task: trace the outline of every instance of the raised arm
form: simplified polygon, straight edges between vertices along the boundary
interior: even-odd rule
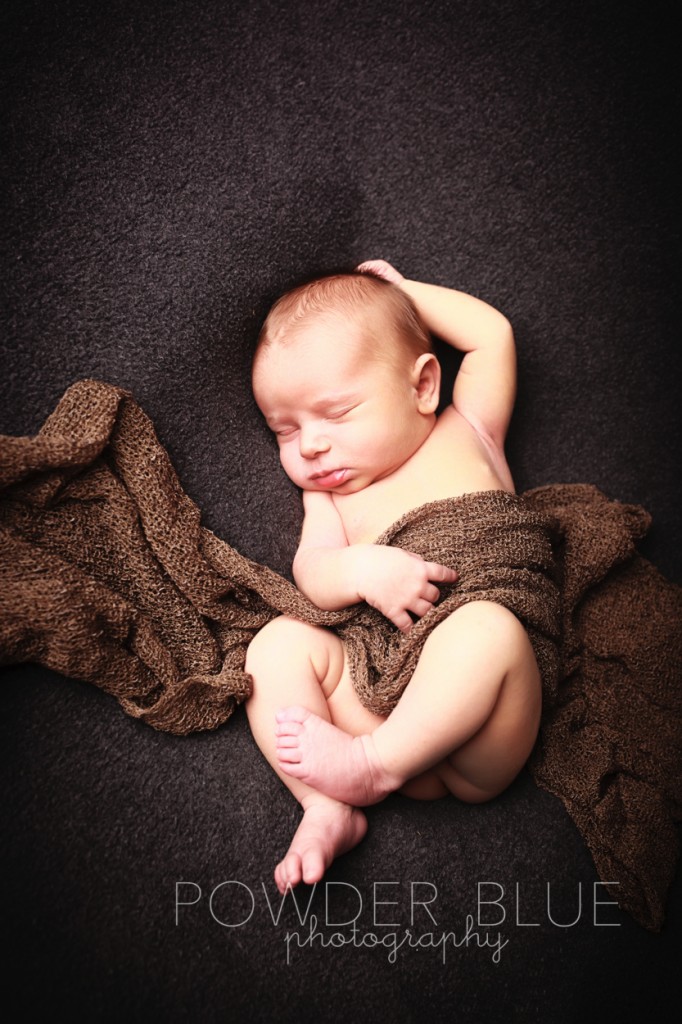
[[[453,289],[406,279],[383,261],[370,261],[359,267],[378,273],[397,284],[412,298],[429,330],[451,346],[465,353],[453,388],[453,405],[478,431],[499,446],[503,446],[516,395],[516,353],[511,325],[504,315],[480,299]]]
[[[375,607],[401,630],[408,630],[412,624],[410,612],[420,617],[433,607],[439,596],[439,590],[433,583],[453,583],[457,577],[456,572],[449,568],[423,559],[402,549],[372,544],[348,544],[343,525],[330,494],[323,492],[306,491],[303,495],[305,513],[301,539],[293,564],[293,574],[299,588],[318,607],[328,610],[336,610],[363,601]]]

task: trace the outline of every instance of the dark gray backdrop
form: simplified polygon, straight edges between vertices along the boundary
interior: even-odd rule
[[[680,167],[676,157],[679,98],[671,17],[665,5],[526,0],[400,2],[115,0],[97,7],[84,0],[9,0],[0,13],[4,73],[1,432],[33,434],[71,381],[94,376],[129,388],[151,416],[206,524],[249,556],[288,572],[300,521],[300,508],[248,392],[249,353],[271,299],[297,278],[372,257],[389,258],[404,274],[469,290],[499,306],[514,323],[519,351],[520,391],[508,448],[519,489],[555,481],[591,481],[616,498],[643,503],[655,518],[643,551],[679,583],[682,579],[679,514],[680,360],[677,301]],[[379,1020],[547,1021],[669,1019],[662,1000],[674,990],[681,932],[679,882],[663,934],[654,936],[604,907],[593,925],[594,866],[562,806],[523,777],[492,806],[420,805],[395,796],[370,812],[370,836],[329,873],[333,897],[352,917],[362,894],[361,934],[385,935],[393,915],[408,928],[410,883],[428,882],[436,924],[418,907],[412,934],[465,932],[480,881],[494,881],[505,889],[501,962],[471,943],[451,950],[403,949],[392,965],[385,949],[304,947],[287,960],[284,934],[297,924],[291,909],[274,925],[261,892],[299,817],[296,806],[259,758],[241,713],[220,731],[177,740],[125,718],[114,701],[89,687],[25,665],[2,672],[3,919],[11,944],[5,993],[16,1002],[12,1021],[64,1009],[75,1020],[195,1021],[336,1020],[368,1014]],[[203,899],[174,918],[174,889],[177,881],[194,882]],[[401,883],[378,892],[401,905],[371,909],[372,886],[381,880]],[[582,885],[583,912],[573,928],[551,922],[544,901],[549,881],[554,921],[572,921]],[[328,936],[322,890],[312,904]]]

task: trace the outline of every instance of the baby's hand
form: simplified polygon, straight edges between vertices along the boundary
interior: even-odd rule
[[[393,266],[386,261],[382,260],[369,260],[358,265],[356,269],[361,272],[367,272],[383,278],[391,283],[400,284],[404,279],[403,275],[398,272]]]
[[[426,561],[419,556],[401,549],[378,545],[362,545],[358,555],[357,574],[359,598],[376,608],[402,631],[408,631],[413,623],[410,612],[420,618],[432,609],[441,594],[434,583],[448,584],[456,581],[457,573],[452,569],[438,563]]]

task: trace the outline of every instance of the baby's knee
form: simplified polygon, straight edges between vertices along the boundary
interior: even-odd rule
[[[264,625],[252,639],[246,652],[245,670],[252,675],[258,676],[264,671],[281,663],[283,656],[288,655],[304,641],[305,624],[289,617],[283,615],[273,619]]]
[[[312,670],[321,683],[335,666],[343,665],[343,650],[340,640],[328,630],[282,615],[268,622],[252,639],[246,654],[245,669],[253,678],[255,685],[260,686],[269,680],[279,681],[292,673],[299,676]]]
[[[515,614],[501,604],[489,601],[477,601],[461,606],[455,614],[460,617],[458,624],[460,628],[464,627],[470,636],[488,640],[494,648],[510,653],[527,648],[528,638],[525,628]]]

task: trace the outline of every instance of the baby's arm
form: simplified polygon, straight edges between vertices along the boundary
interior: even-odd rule
[[[402,288],[414,301],[428,329],[448,344],[465,353],[453,388],[453,405],[474,427],[477,432],[499,447],[503,446],[514,404],[516,389],[516,356],[512,327],[504,315],[486,303],[468,294],[444,287],[405,279],[392,267],[383,261],[369,261],[358,268],[379,274]]]
[[[336,610],[364,600],[377,609],[401,630],[408,630],[412,624],[410,612],[420,617],[433,607],[440,594],[434,583],[452,583],[457,577],[456,571],[397,548],[372,544],[348,544],[343,525],[330,494],[323,492],[303,492],[305,514],[301,539],[293,564],[293,574],[299,588],[318,607],[328,610]]]

